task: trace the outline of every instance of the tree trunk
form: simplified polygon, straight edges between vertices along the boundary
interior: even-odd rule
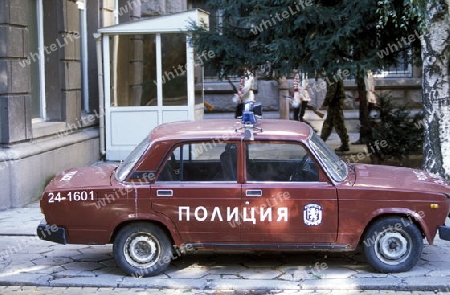
[[[426,30],[421,39],[423,68],[422,66],[422,98],[424,110],[424,148],[423,169],[433,173],[436,173],[450,180],[450,85],[449,81],[450,37],[450,23],[446,17],[450,11],[450,0],[442,0],[438,1],[429,1],[427,4],[428,17]]]
[[[372,140],[372,131],[368,115],[368,103],[364,78],[366,74],[366,69],[359,66],[358,65],[356,75],[356,82],[358,91],[359,99],[359,108],[360,130],[360,141],[368,143]],[[358,50],[355,54],[355,60],[361,61],[366,59],[366,53],[369,47],[369,41],[367,40],[362,45],[361,43],[362,48]]]
[[[289,102],[283,95],[289,96],[289,83],[285,75],[278,78],[279,92],[279,110],[280,118],[289,120],[290,118],[290,106]]]
[[[357,77],[356,82],[357,80],[357,86],[358,92],[360,99],[359,103],[360,103],[359,113],[360,117],[360,140],[365,142],[367,147],[367,151],[370,151],[374,148],[370,146],[373,140],[372,135],[372,127],[369,119],[368,104],[366,89],[365,80],[364,82],[364,77]],[[377,149],[376,152],[371,152],[370,154],[371,164],[381,164],[382,160],[381,155]]]
[[[368,143],[372,140],[372,133],[369,119],[368,115],[368,104],[366,92],[366,88],[364,82],[364,77],[359,77],[359,75],[356,79],[358,92],[360,100],[359,101],[360,107],[359,105],[360,127],[360,137],[361,141]]]

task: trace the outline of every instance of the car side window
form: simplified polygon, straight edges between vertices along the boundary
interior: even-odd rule
[[[176,147],[169,156],[164,163],[156,181],[196,182],[233,181],[237,181],[237,143],[220,143],[208,141],[209,142],[197,142],[185,143]]]
[[[268,142],[254,142],[246,144],[246,169],[248,181],[262,181],[285,182],[305,182],[318,181],[319,177],[317,164],[311,159],[309,154],[302,145],[294,143]]]

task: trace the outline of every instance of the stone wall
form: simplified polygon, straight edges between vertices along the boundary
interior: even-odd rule
[[[114,25],[114,17],[115,1],[113,0],[100,0],[100,18],[101,22],[100,25],[101,27],[105,27]]]
[[[141,17],[147,17],[165,15],[185,11],[187,10],[187,0],[173,0],[169,1],[159,0],[143,0],[141,8]]]
[[[38,200],[46,184],[57,174],[71,167],[77,167],[91,164],[99,159],[99,150],[98,129],[86,129],[67,136],[56,137],[37,140],[31,143],[16,144],[12,149],[0,149],[0,182],[2,185],[0,192],[0,210],[12,207],[22,207],[25,205]]]
[[[29,40],[28,21],[28,0],[16,0],[14,1],[0,1],[0,40],[2,40],[0,48],[0,144],[7,144],[24,140],[28,140],[32,137],[31,126],[31,116],[30,73],[29,68],[23,65],[30,51],[28,40]]]
[[[375,90],[377,95],[388,95],[395,102],[401,104],[408,104],[410,108],[417,109],[421,109],[422,105],[421,78],[383,78],[385,79],[378,78],[376,82]],[[355,102],[355,98],[359,96],[357,91],[357,87],[353,81],[346,81],[345,85],[347,100],[347,108],[359,109],[359,103]]]

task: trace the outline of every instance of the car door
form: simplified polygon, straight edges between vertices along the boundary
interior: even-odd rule
[[[303,144],[295,142],[254,141],[245,143],[245,158],[246,180],[242,188],[242,218],[241,233],[243,242],[253,244],[303,244],[332,243],[336,240],[338,223],[337,200],[336,188],[326,180],[316,161],[312,160],[308,151]]]
[[[240,242],[240,227],[238,221],[238,212],[240,208],[241,194],[241,184],[238,184],[237,177],[238,158],[237,156],[238,142],[186,142],[175,146],[161,167],[154,184],[151,188],[152,192],[152,210],[165,214],[172,220],[180,234],[184,243],[203,243],[207,244],[234,243]]]

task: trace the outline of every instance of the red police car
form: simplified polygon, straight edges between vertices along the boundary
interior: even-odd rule
[[[123,271],[129,275],[146,276],[156,275],[165,269],[174,257],[191,249],[312,250],[353,251],[359,244],[363,247],[369,264],[378,272],[402,272],[411,269],[421,256],[424,238],[431,244],[438,231],[442,239],[450,240],[450,228],[444,225],[450,209],[450,186],[437,176],[417,169],[345,163],[304,123],[285,120],[266,120],[252,121],[227,119],[168,123],[155,128],[120,165],[108,164],[67,170],[54,178],[45,189],[40,202],[45,219],[36,229],[40,239],[65,244],[113,244],[114,257]]]

